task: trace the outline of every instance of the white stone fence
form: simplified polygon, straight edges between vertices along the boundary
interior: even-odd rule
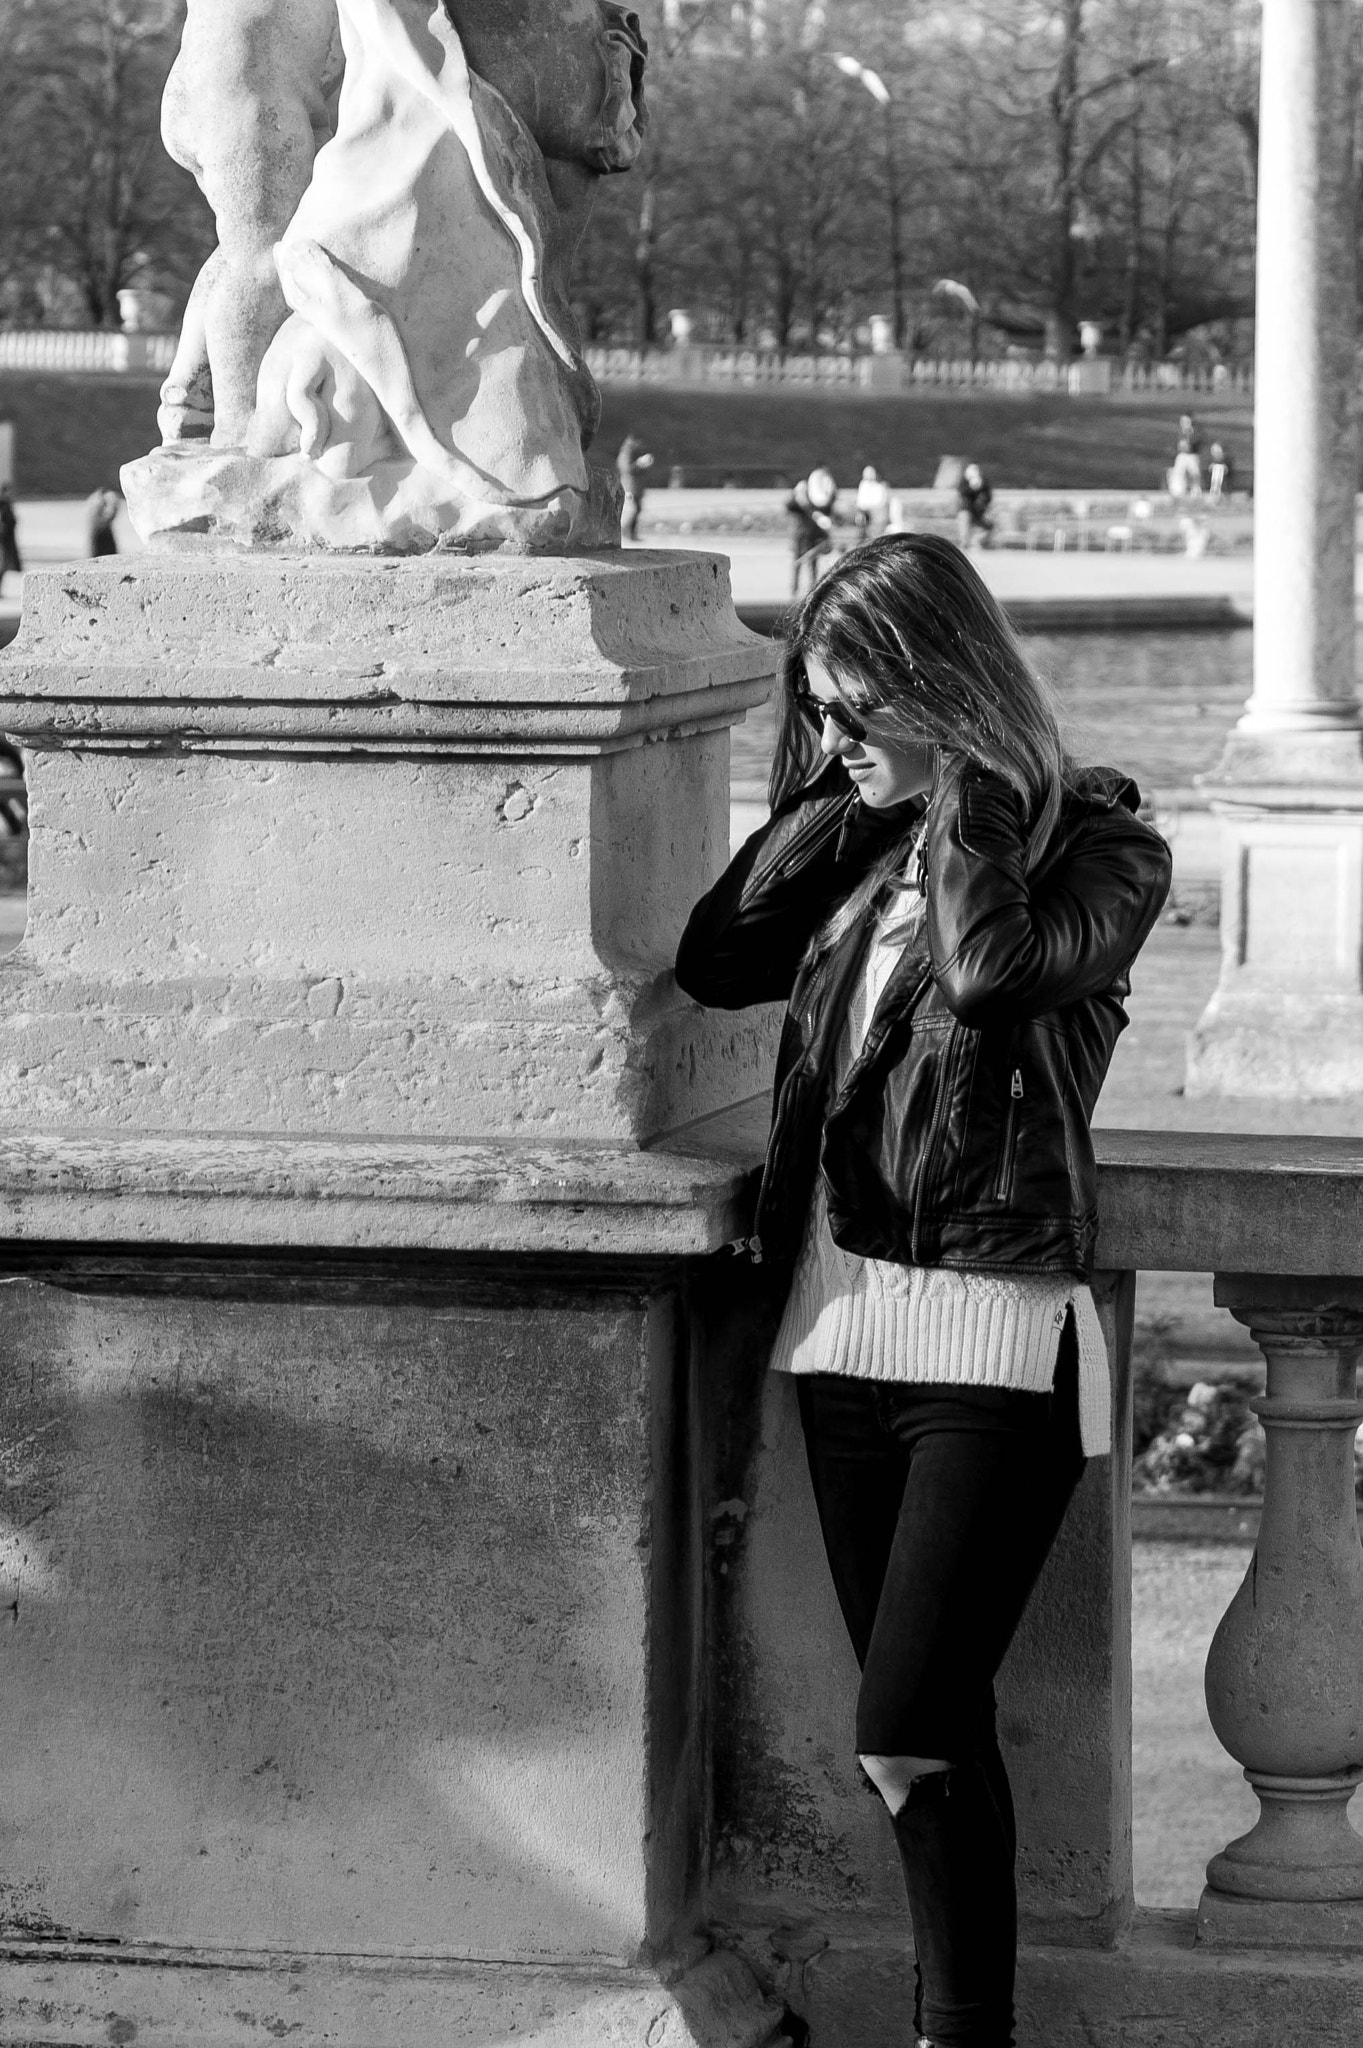
[[[677,348],[588,348],[585,356],[593,376],[602,384],[693,384],[890,391],[929,388],[1020,393],[1043,392],[1073,395],[1195,393],[1248,398],[1254,389],[1251,367],[1219,364],[1195,369],[1169,362],[1146,365],[1119,363],[1109,358],[1084,357],[1068,363],[1019,359],[980,360],[905,356],[893,352],[864,354],[797,354],[689,345]]]
[[[1136,395],[1184,392],[1248,398],[1253,390],[1253,369],[1222,364],[1195,369],[1169,362],[1143,366],[1088,356],[1069,363],[1015,359],[985,360],[905,356],[897,353],[799,354],[690,344],[672,348],[588,348],[586,363],[599,383],[838,389],[889,392],[925,388],[982,391]],[[58,373],[166,373],[172,361],[177,338],[174,334],[97,330],[42,329],[0,332],[0,370]]]
[[[95,330],[41,329],[37,330],[0,332],[0,371],[30,371],[65,374],[151,372],[163,375],[170,367],[178,338],[173,334]]]

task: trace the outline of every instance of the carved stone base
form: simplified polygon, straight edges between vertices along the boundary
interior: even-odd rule
[[[538,554],[610,547],[618,543],[620,490],[613,472],[589,468],[589,489],[562,488],[542,501],[517,503],[453,492],[438,476],[409,461],[378,462],[362,476],[333,476],[300,454],[258,458],[241,450],[207,451],[193,443],[160,448],[123,467],[120,477],[134,527],[142,539],[163,548],[239,546],[348,553],[423,554],[434,549],[474,553],[508,546]]]
[[[1363,1950],[1363,1899],[1319,1900],[1308,1902],[1235,1897],[1209,1886],[1202,1893],[1197,1912],[1197,1941],[1200,1946],[1231,1949],[1284,1949],[1296,1951]]]
[[[1363,1841],[1348,1820],[1347,1806],[1363,1775],[1358,1769],[1316,1779],[1274,1777],[1264,1772],[1245,1773],[1263,1808],[1254,1828],[1211,1859],[1207,1872],[1211,1892],[1240,1900],[1304,1903],[1347,1902],[1363,1906]]]
[[[1224,1096],[1296,1100],[1351,1098],[1363,1093],[1363,780],[1358,768],[1358,734],[1295,735],[1297,756],[1314,763],[1318,780],[1291,784],[1293,734],[1272,736],[1284,759],[1270,784],[1266,764],[1259,760],[1260,781],[1233,785],[1222,771],[1207,785],[1222,824],[1222,962],[1219,983],[1188,1042],[1185,1092],[1189,1097]],[[1262,756],[1265,745],[1241,735],[1228,753],[1239,771],[1251,750]]]

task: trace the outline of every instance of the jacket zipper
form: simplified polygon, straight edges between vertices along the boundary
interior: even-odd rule
[[[915,1195],[911,1249],[914,1262],[921,1263],[922,1243],[922,1220],[929,1169],[939,1141],[954,1089],[956,1071],[960,1061],[963,1036],[959,1031],[953,1034],[953,1042],[945,1065],[942,1082],[926,1142]]]
[[[771,1142],[773,1146],[765,1161],[756,1204],[756,1215],[761,1218],[768,1191],[780,1178],[780,1169],[784,1160],[790,1116],[789,1092],[799,1077],[801,1062],[785,1076],[773,1114]],[[814,1074],[805,1076],[815,1097],[819,1094],[835,1054],[837,1033],[826,1035],[821,1062]],[[733,1250],[745,1245],[755,1265],[762,1262],[763,1250],[760,1235],[734,1242]],[[808,1004],[818,985],[818,976],[804,991],[804,1002]],[[850,955],[842,974],[848,978],[853,971],[856,955]],[[914,992],[913,1001],[927,984],[931,976],[924,974]],[[826,987],[819,995],[819,1000],[828,1001],[830,992]],[[813,1005],[809,1020],[812,1026]],[[835,979],[834,988],[840,985]]]
[[[1019,1111],[1019,1105],[1025,1095],[1021,1068],[1015,1068],[1012,1074],[1005,1120],[999,1173],[994,1192],[994,1200],[1004,1201],[1011,1193]]]

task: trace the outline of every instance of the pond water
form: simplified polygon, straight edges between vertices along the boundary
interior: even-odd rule
[[[1066,739],[1078,759],[1114,765],[1133,775],[1146,794],[1190,785],[1194,775],[1215,765],[1227,733],[1239,717],[1251,688],[1252,631],[1246,628],[1226,631],[1037,634],[1026,636],[1029,651],[1056,691],[1066,722]],[[732,780],[765,783],[774,737],[774,711],[768,704],[733,731]]]

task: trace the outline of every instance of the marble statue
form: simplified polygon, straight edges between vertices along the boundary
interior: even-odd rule
[[[644,44],[636,14],[606,0],[189,0],[182,47],[165,92],[166,145],[195,174],[214,210],[219,242],[195,285],[160,409],[163,446],[123,471],[133,525],[153,545],[223,542],[306,550],[416,552],[436,547],[558,549],[616,543],[615,479],[585,460],[599,403],[579,350],[568,298],[569,271],[600,175],[629,168],[642,145]]]

